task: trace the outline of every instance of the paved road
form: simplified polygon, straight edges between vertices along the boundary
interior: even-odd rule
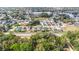
[[[16,32],[12,33],[17,36],[24,37],[29,37],[35,34],[36,33],[14,33]]]

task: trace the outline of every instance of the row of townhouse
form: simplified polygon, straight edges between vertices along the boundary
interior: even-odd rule
[[[9,25],[7,24],[12,25],[17,23],[17,22],[13,20],[0,20],[0,24],[5,25]]]
[[[53,31],[57,29],[58,30],[62,30],[61,25],[60,27],[59,23],[56,23],[52,20],[49,19],[47,20],[40,21],[40,25],[38,26],[20,26],[16,27],[16,29],[14,30],[19,31],[35,31],[48,30],[53,30]]]
[[[53,29],[49,28],[49,26],[41,27],[43,26],[32,26],[34,27],[28,26],[20,26],[16,27],[15,31],[41,31],[48,30],[52,30]],[[54,28],[54,27],[53,26],[53,28]]]
[[[59,21],[57,23],[53,21],[55,20],[52,19],[46,19],[48,20],[44,20],[39,23],[44,27],[47,27],[53,30],[57,30],[55,29],[60,30],[64,30],[62,29],[63,25],[63,22]]]
[[[16,20],[19,25],[25,25],[30,24],[28,23],[32,20],[26,19],[24,20]]]
[[[5,26],[0,26],[0,31],[3,32],[7,32],[9,29],[9,27]]]

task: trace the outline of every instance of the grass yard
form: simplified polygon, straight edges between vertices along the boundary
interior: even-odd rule
[[[44,20],[49,18],[41,17],[36,17],[38,18],[34,18],[34,20]]]
[[[79,27],[77,26],[68,26],[63,29],[66,31],[79,31]]]

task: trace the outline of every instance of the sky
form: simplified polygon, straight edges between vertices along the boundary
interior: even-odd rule
[[[79,5],[77,4],[79,4],[78,0],[0,0],[0,7],[33,7],[31,6],[36,7],[72,7],[70,6],[74,7],[78,7]]]

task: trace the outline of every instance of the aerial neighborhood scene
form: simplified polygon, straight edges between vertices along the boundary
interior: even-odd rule
[[[79,8],[77,7],[0,7],[0,51],[79,51]]]

